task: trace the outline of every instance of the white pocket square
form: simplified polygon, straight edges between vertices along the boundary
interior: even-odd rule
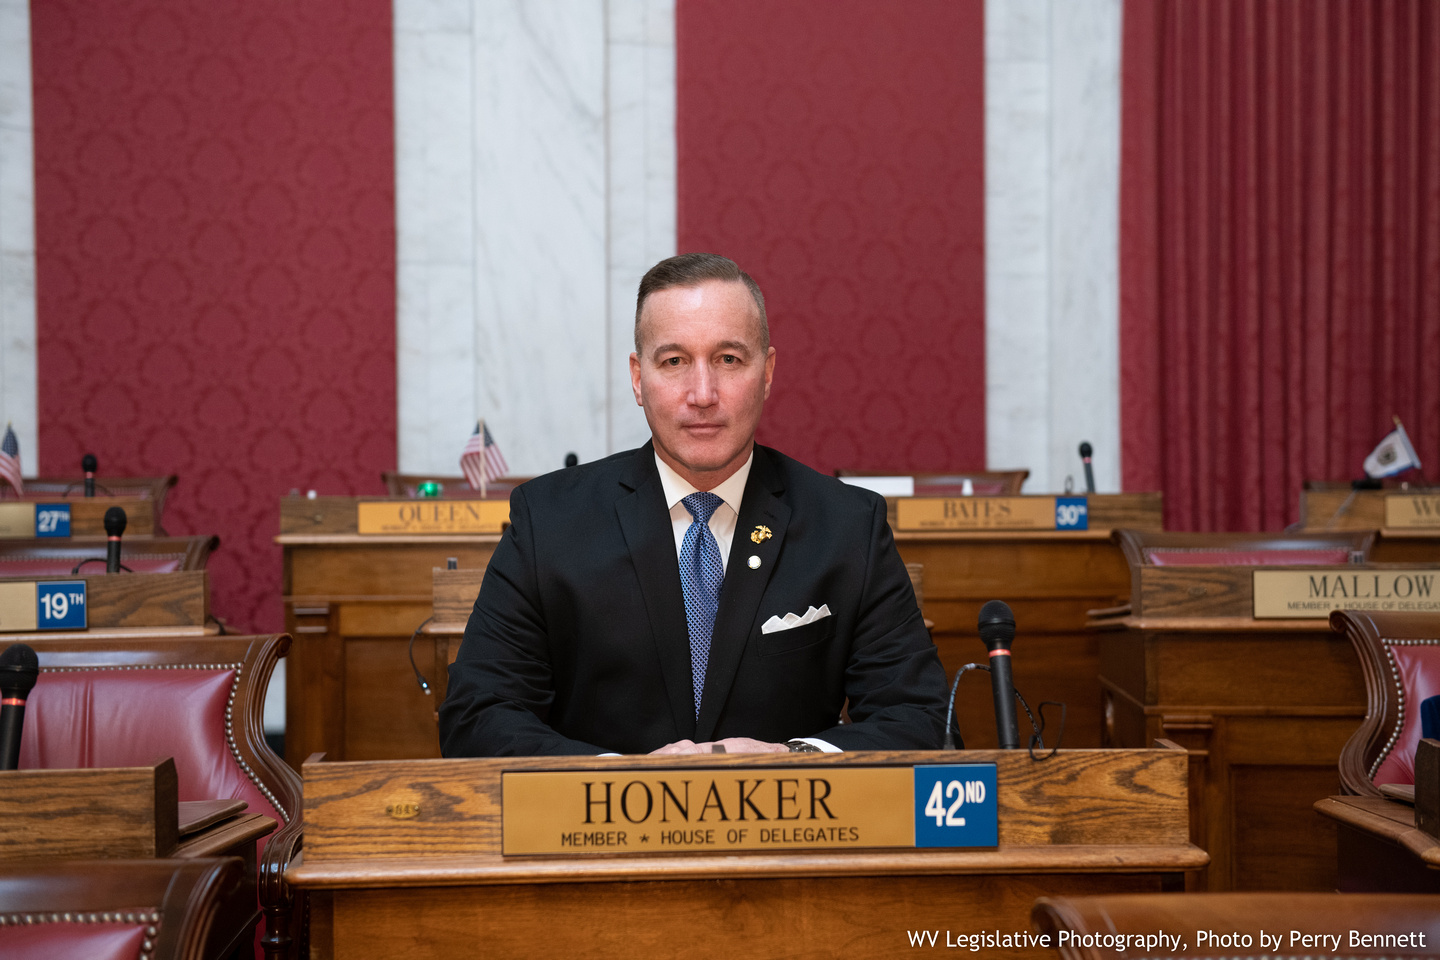
[[[818,609],[812,605],[803,616],[792,613],[787,613],[784,618],[773,616],[762,625],[762,634],[768,634],[797,627],[806,625],[831,615],[827,605],[823,604]]]

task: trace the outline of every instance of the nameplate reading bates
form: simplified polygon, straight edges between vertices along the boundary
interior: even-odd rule
[[[1390,495],[1385,497],[1385,526],[1389,528],[1410,529],[1417,529],[1431,528],[1440,530],[1440,495]]]
[[[949,498],[904,498],[896,501],[898,530],[909,532],[945,530],[1056,530],[1056,500],[1052,497],[1011,497],[977,496]]]
[[[450,534],[499,534],[509,518],[509,501],[459,500],[392,500],[357,503],[357,529],[359,534],[380,536]]]
[[[502,851],[505,855],[679,853],[933,846],[995,845],[995,766],[974,764],[989,786],[969,784],[973,826],[981,831],[974,836],[958,831],[939,841],[917,836],[916,783],[931,770],[953,771],[959,767],[754,767],[726,769],[598,769],[574,772],[506,772],[502,774]],[[965,784],[953,787],[940,819],[965,828],[966,818],[952,816],[966,804]],[[927,780],[921,805],[936,806]],[[928,825],[931,809],[920,815]]]
[[[1253,616],[1257,619],[1325,618],[1334,610],[1427,612],[1440,613],[1440,568],[1388,568],[1383,570],[1336,567],[1333,572],[1321,570],[1290,571],[1278,570],[1253,570]]]

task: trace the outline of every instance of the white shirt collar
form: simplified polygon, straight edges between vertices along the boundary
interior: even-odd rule
[[[666,503],[667,510],[671,510],[687,496],[699,490],[661,459],[657,453],[655,458]],[[754,457],[753,443],[750,455],[737,471],[711,491],[715,494],[738,515]]]

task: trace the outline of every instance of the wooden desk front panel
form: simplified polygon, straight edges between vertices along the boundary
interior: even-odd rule
[[[487,563],[494,542],[384,543],[354,539],[349,543],[285,544],[286,624],[296,639],[287,670],[287,760],[296,767],[312,752],[325,749],[333,760],[438,757],[434,713],[438,702],[418,691],[405,653],[410,634],[430,613],[433,592],[432,571],[454,555],[463,568]],[[1044,699],[1068,703],[1065,747],[1098,747],[1102,743],[1097,638],[1084,628],[1087,610],[1114,605],[1129,595],[1130,575],[1119,548],[1108,539],[1061,534],[1006,536],[900,534],[897,538],[902,560],[925,565],[925,614],[936,623],[933,635],[949,677],[964,663],[986,659],[975,628],[979,610],[990,599],[1004,599],[1017,616],[1015,682],[1033,708]],[[955,710],[967,746],[995,747],[993,703],[985,673],[963,680]],[[417,662],[433,661],[424,637],[417,645]],[[426,674],[440,697],[444,693],[434,674]],[[1059,714],[1050,714],[1052,738]]]
[[[1123,630],[1100,633],[1101,682],[1105,695],[1106,747],[1138,746],[1163,736],[1191,751],[1192,842],[1210,852],[1212,864],[1196,881],[1211,890],[1334,890],[1336,843],[1334,827],[1312,813],[1315,800],[1339,791],[1338,760],[1342,746],[1363,719],[1366,699],[1359,663],[1346,639],[1327,630],[1304,631],[1254,624],[1231,631]]]
[[[498,538],[481,543],[472,538],[464,542],[380,543],[372,541],[284,545],[286,628],[296,639],[288,660],[286,759],[296,769],[312,752],[324,751],[331,760],[426,758],[440,756],[435,712],[444,688],[437,686],[435,697],[426,697],[417,684],[406,653],[412,633],[431,613],[434,569],[455,556],[463,568],[487,564]],[[423,635],[416,643],[416,661],[429,681],[435,685],[433,641]]]
[[[992,537],[900,534],[896,542],[904,562],[924,563],[924,612],[935,624],[932,634],[949,678],[967,662],[986,663],[986,651],[977,634],[978,613],[985,602],[1000,598],[1012,607],[1017,625],[1013,662],[1014,683],[1034,710],[1045,699],[1068,704],[1064,746],[1080,748],[1101,746],[1101,704],[1098,638],[1086,629],[1087,611],[1123,602],[1130,592],[1130,573],[1119,547],[1108,539],[1063,534]],[[988,748],[997,746],[992,695],[987,674],[978,671],[962,680],[956,703],[957,723],[968,748]],[[1048,708],[1047,744],[1052,744],[1060,713]],[[1030,727],[1022,711],[1019,716],[1022,741],[1028,740]]]
[[[938,948],[945,949],[945,938],[997,930],[1033,932],[1028,915],[1036,897],[1156,892],[1179,885],[1179,875],[1095,873],[944,876],[802,877],[587,883],[523,884],[311,892],[311,947],[315,960],[348,960],[381,956],[402,960],[463,957],[707,958],[721,956],[756,958],[891,958],[911,950],[906,930],[938,931]],[[1053,958],[1052,950],[984,950],[964,955],[1003,958]]]

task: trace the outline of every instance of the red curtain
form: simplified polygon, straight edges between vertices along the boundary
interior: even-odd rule
[[[1357,478],[1364,457],[1401,416],[1430,477],[1440,462],[1440,4],[1430,0],[1127,0],[1124,19],[1121,199],[1121,386],[1124,487],[1164,491],[1167,528],[1205,530],[1277,529],[1295,520],[1303,480]]]

